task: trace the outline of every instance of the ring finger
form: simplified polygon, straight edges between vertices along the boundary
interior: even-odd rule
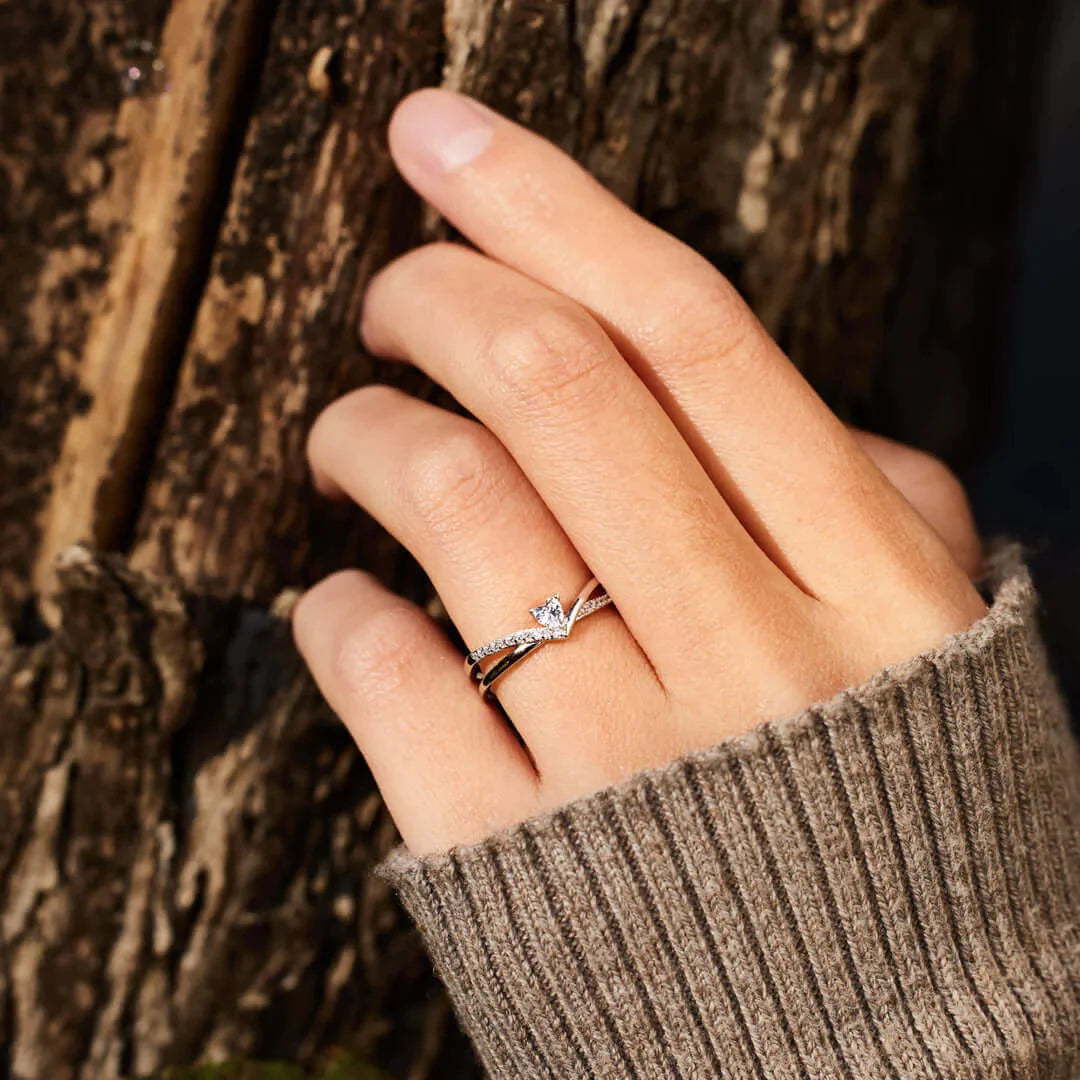
[[[309,455],[318,486],[326,493],[347,493],[404,544],[428,572],[448,612],[470,648],[532,624],[527,610],[557,591],[566,605],[591,575],[576,550],[507,452],[482,426],[387,387],[371,386],[350,394],[325,410],[311,432]],[[624,622],[613,612],[602,612],[576,625],[572,640],[539,649],[498,683],[498,697],[534,756],[549,796],[606,781],[616,772],[642,764],[624,736],[613,740],[625,702],[658,714],[665,696]],[[567,757],[564,752],[569,732],[583,752]],[[589,730],[582,731],[581,716],[590,716]]]
[[[486,257],[454,245],[433,245],[408,254],[380,273],[369,287],[362,324],[365,342],[372,351],[418,364],[480,418],[509,451],[581,555],[610,592],[632,633],[667,686],[699,661],[738,663],[754,627],[768,634],[789,603],[809,600],[763,553],[736,518],[658,402],[628,366],[599,326],[577,305]],[[740,623],[740,642],[729,631],[736,616]]]

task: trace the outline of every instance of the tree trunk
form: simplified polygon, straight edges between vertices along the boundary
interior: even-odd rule
[[[312,417],[337,394],[377,377],[437,397],[414,373],[381,369],[358,349],[355,324],[365,283],[376,268],[411,244],[447,233],[396,180],[383,141],[392,105],[411,88],[444,81],[531,125],[582,160],[605,184],[729,272],[796,361],[843,414],[954,457],[976,450],[998,353],[1009,245],[1040,46],[1033,4],[878,0],[389,0],[44,0],[0,6],[0,211],[5,247],[0,272],[0,901],[0,1080],[107,1080],[175,1064],[233,1056],[279,1058],[312,1065],[342,1047],[402,1078],[474,1076],[475,1068],[402,913],[370,870],[395,839],[364,764],[301,670],[284,617],[294,591],[339,565],[359,564],[439,612],[423,577],[369,521],[322,504],[308,487],[302,447]]]

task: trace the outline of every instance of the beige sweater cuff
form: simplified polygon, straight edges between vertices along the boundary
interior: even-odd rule
[[[940,649],[889,670],[822,705],[632,779],[469,847],[418,860],[400,849],[382,867],[425,936],[437,969],[486,1068],[495,1077],[734,1077],[901,1078],[1080,1075],[1079,758],[1034,628],[1034,601],[1028,575],[1014,563],[1001,574],[990,614]]]

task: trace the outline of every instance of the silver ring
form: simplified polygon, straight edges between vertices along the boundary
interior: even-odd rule
[[[611,598],[603,589],[597,597],[593,595],[600,587],[597,578],[592,578],[580,592],[568,611],[564,611],[558,594],[551,596],[542,605],[529,609],[538,626],[518,631],[480,646],[466,656],[465,665],[469,678],[477,683],[477,688],[482,697],[491,694],[493,685],[515,665],[538,648],[549,642],[568,638],[577,621],[613,603]],[[481,668],[481,661],[501,653],[507,653],[485,672]]]

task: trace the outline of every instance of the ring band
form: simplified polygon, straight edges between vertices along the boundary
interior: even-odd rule
[[[479,693],[483,696],[493,693],[491,686],[514,666],[542,645],[567,638],[577,621],[613,603],[611,598],[604,590],[597,596],[592,595],[600,588],[597,578],[592,578],[579,593],[568,611],[564,611],[558,594],[551,596],[543,604],[529,610],[538,626],[508,635],[482,645],[468,654],[465,660],[466,671],[470,679],[476,682]],[[481,668],[481,660],[501,653],[507,653],[485,672]]]

